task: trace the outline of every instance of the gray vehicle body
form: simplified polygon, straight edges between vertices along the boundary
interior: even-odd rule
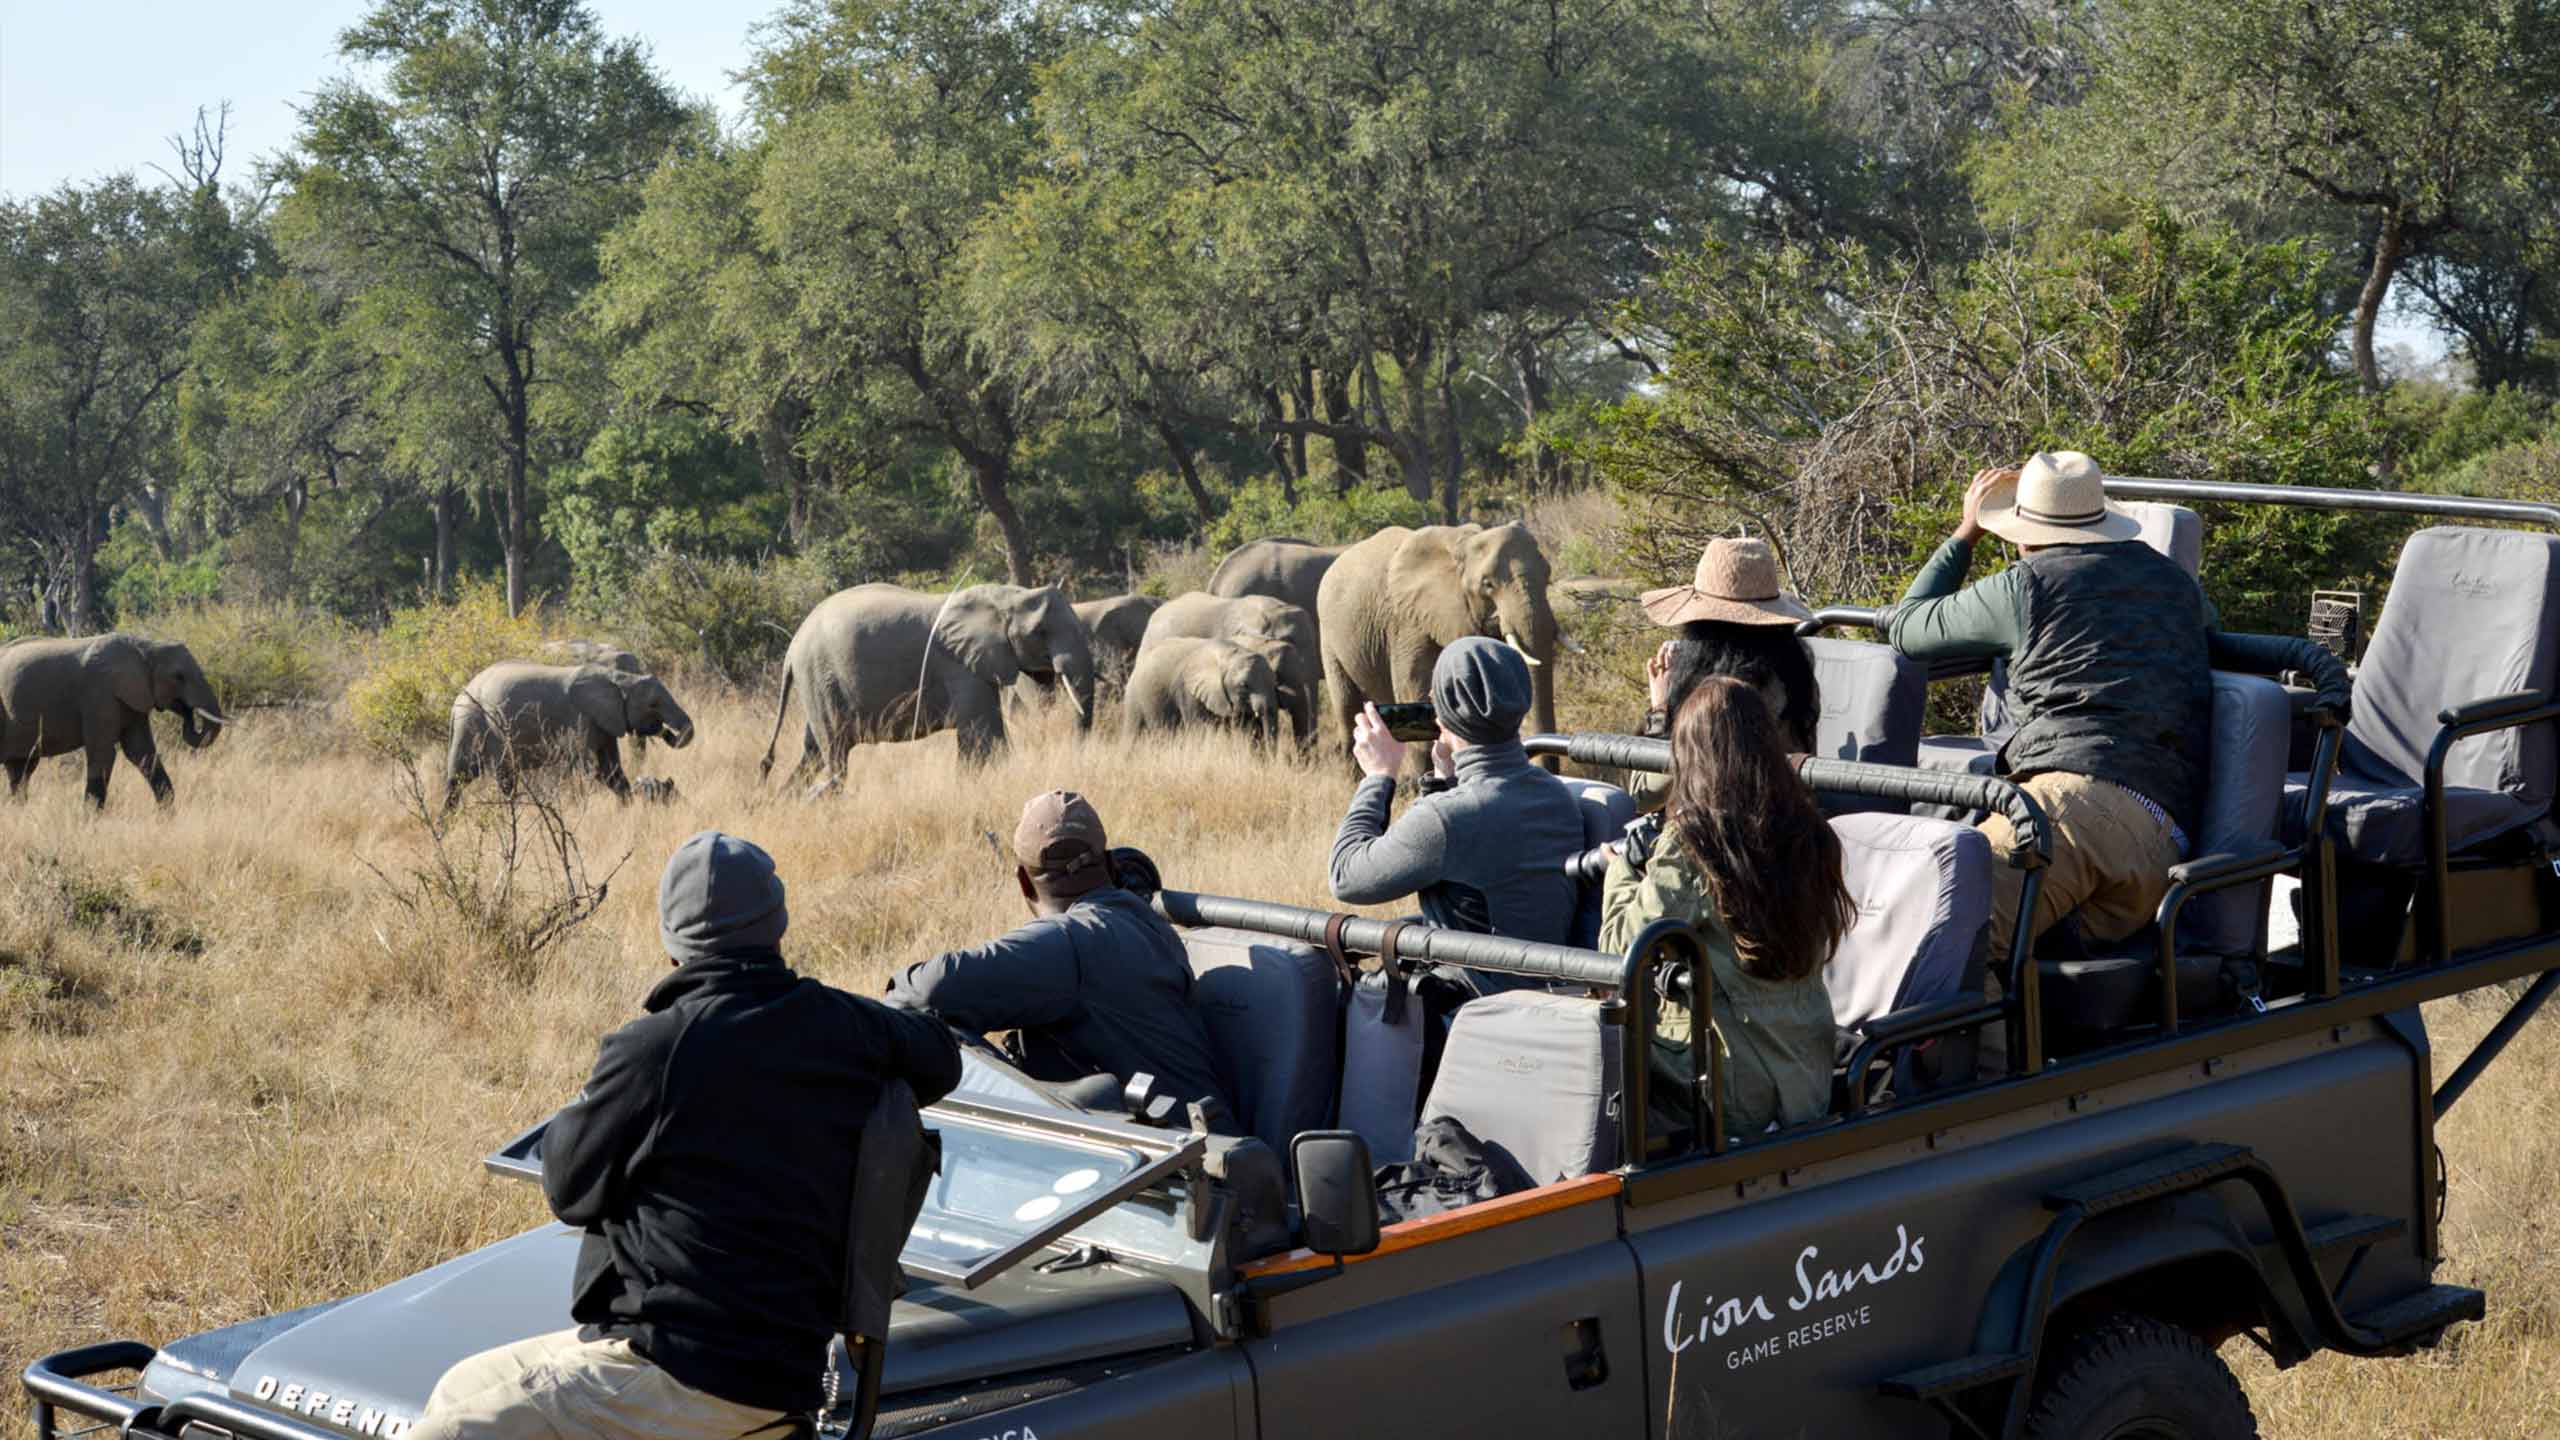
[[[2248,1331],[2285,1365],[2322,1351],[2401,1356],[2483,1310],[2479,1292],[2441,1285],[2435,1122],[2560,983],[2560,929],[2461,951],[2447,946],[2402,969],[2341,975],[2334,946],[2290,957],[2304,983],[2262,1009],[2165,1022],[2133,1039],[2057,1058],[2043,1052],[2032,959],[2020,952],[2007,1006],[1969,997],[1870,1034],[1882,1046],[1998,1023],[2010,1027],[2010,1071],[1749,1141],[1670,1142],[1647,1132],[1644,1071],[1655,987],[1697,951],[1682,928],[1658,924],[1621,957],[1167,891],[1157,904],[1176,923],[1243,928],[1410,968],[1453,962],[1608,992],[1629,1079],[1614,1113],[1630,1164],[1389,1228],[1365,1254],[1311,1255],[1280,1209],[1280,1162],[1266,1146],[1082,1112],[979,1052],[960,1091],[925,1115],[944,1135],[945,1167],[902,1259],[910,1287],[895,1307],[873,1435],[1018,1440],[1037,1437],[1538,1435],[1727,1436],[2016,1434],[2048,1339],[2085,1315],[2132,1310],[2221,1341]],[[477,1350],[565,1326],[575,1236],[554,1224],[505,1240],[365,1296],[152,1346],[122,1341],[46,1358],[28,1371],[41,1440],[54,1440],[64,1411],[119,1424],[138,1440],[399,1440],[445,1366]],[[1804,773],[1819,789],[2012,810],[2024,838],[2042,825],[2022,793],[1994,779],[1811,760]],[[2541,975],[2441,1090],[2419,1008],[2424,1001]],[[1532,744],[1592,764],[1660,766],[1662,743],[1601,736]],[[493,1170],[536,1174],[539,1126],[489,1160]],[[2317,908],[2325,845],[2286,855]],[[138,1372],[138,1390],[96,1383],[117,1369]]]

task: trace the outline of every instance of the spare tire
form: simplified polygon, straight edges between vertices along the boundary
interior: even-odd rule
[[[2024,1431],[2029,1440],[2255,1440],[2260,1431],[2244,1390],[2217,1354],[2195,1333],[2144,1315],[2116,1313],[2071,1333],[2046,1369]]]

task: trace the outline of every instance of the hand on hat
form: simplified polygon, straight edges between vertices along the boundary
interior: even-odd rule
[[[1964,499],[1962,519],[1953,534],[1956,539],[1969,543],[1976,541],[1985,533],[1979,519],[1979,513],[1988,496],[2003,486],[2014,486],[2020,478],[2020,470],[2014,467],[1996,467],[1979,470],[1973,477]]]
[[[1667,708],[1669,696],[1672,652],[1676,642],[1665,640],[1646,662],[1646,679],[1650,710],[1661,711]]]
[[[1404,765],[1406,745],[1394,737],[1373,703],[1366,703],[1353,722],[1352,752],[1355,762],[1367,777],[1395,777]]]

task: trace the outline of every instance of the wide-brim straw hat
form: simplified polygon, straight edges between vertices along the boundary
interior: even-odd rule
[[[1640,606],[1653,622],[1667,628],[1698,621],[1718,621],[1756,625],[1792,625],[1813,617],[1808,606],[1782,589],[1776,554],[1763,539],[1719,538],[1710,542],[1700,557],[1692,584],[1648,591],[1639,598]]]
[[[2014,486],[1995,488],[1983,501],[1976,515],[1983,529],[2018,545],[2115,543],[2140,539],[2140,522],[2106,500],[2103,474],[2094,460],[2082,452],[2037,452],[2022,468]]]

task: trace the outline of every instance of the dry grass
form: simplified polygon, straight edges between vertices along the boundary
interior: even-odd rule
[[[0,1376],[49,1349],[115,1335],[171,1336],[375,1286],[537,1220],[532,1189],[483,1178],[478,1157],[575,1091],[600,1032],[628,1017],[660,972],[653,894],[658,863],[686,833],[717,824],[768,847],[791,885],[793,962],[835,984],[873,991],[893,963],[995,932],[1019,918],[1019,900],[981,832],[1005,833],[1026,793],[1065,784],[1092,794],[1119,840],[1149,849],[1173,884],[1310,903],[1323,899],[1323,855],[1347,785],[1331,755],[1304,766],[1214,738],[1136,749],[1046,716],[991,768],[959,770],[948,736],[873,751],[847,796],[807,804],[753,779],[771,712],[756,698],[686,692],[704,738],[687,752],[650,751],[649,768],[681,784],[674,804],[625,807],[582,787],[568,811],[598,868],[631,853],[601,912],[526,977],[482,954],[458,929],[412,920],[362,861],[395,873],[422,858],[422,836],[396,803],[396,769],[348,744],[324,714],[277,711],[248,716],[214,749],[172,757],[181,805],[162,817],[128,771],[103,818],[84,814],[73,769],[49,765],[25,803],[0,810]],[[2488,1286],[2493,1318],[2433,1357],[2384,1365],[2325,1359],[2287,1375],[2246,1371],[2271,1436],[2554,1434],[2556,1277],[2545,1257],[2560,1166],[2560,1107],[2540,1078],[2560,1064],[2560,1032],[2524,1040],[2445,1127],[2454,1176],[2447,1277]],[[2487,1025],[2486,1010],[2455,1002],[2433,1017],[2449,1057]],[[1567,719],[1626,722],[1607,692],[1574,686]]]

